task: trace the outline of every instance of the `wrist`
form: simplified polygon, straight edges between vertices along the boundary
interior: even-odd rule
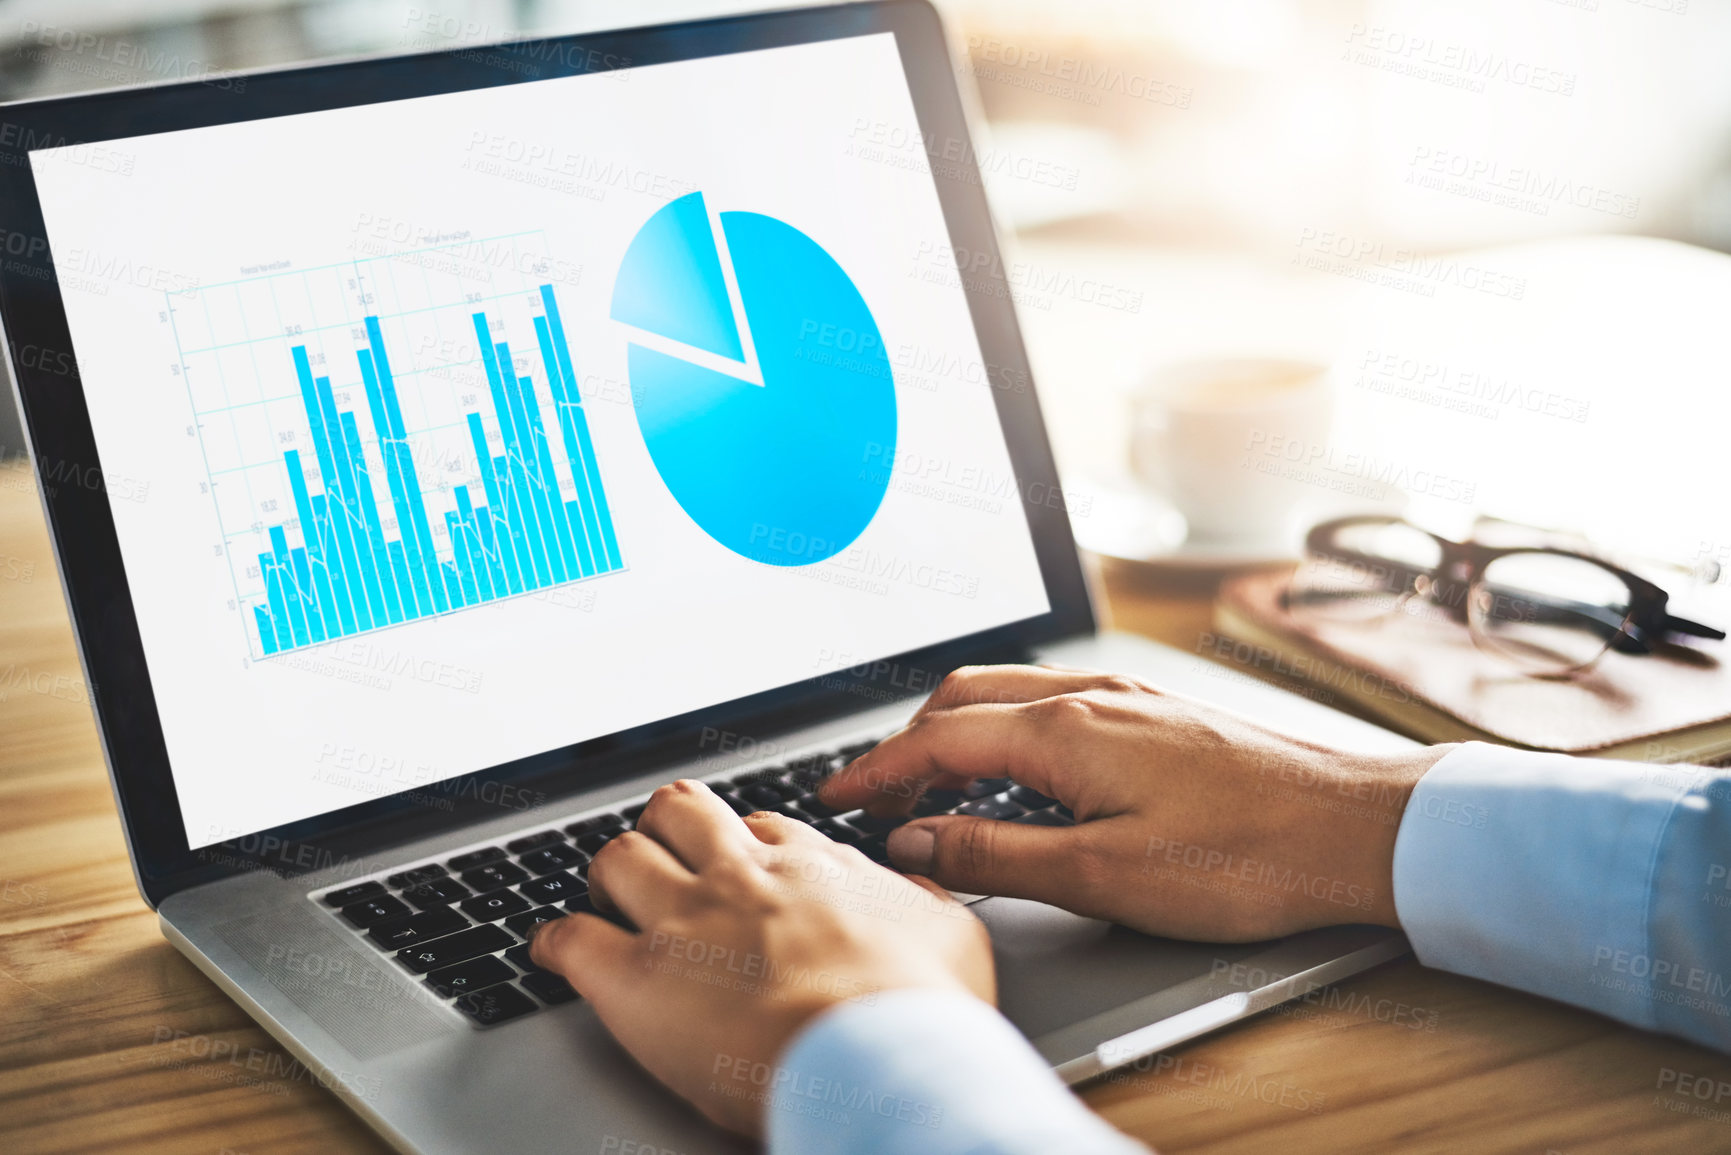
[[[1329,842],[1334,847],[1340,873],[1365,888],[1364,916],[1361,921],[1398,929],[1400,923],[1394,900],[1394,851],[1401,823],[1412,794],[1423,774],[1459,745],[1446,744],[1420,748],[1399,754],[1349,755],[1343,758],[1332,775],[1335,790],[1345,804],[1334,813]]]

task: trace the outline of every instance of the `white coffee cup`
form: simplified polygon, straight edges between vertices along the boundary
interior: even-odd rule
[[[1248,357],[1200,360],[1175,364],[1155,371],[1132,398],[1131,467],[1137,478],[1163,496],[1187,520],[1190,541],[1228,543],[1290,535],[1298,508],[1309,494],[1303,478],[1280,466],[1289,457],[1311,458],[1326,446],[1333,415],[1333,387],[1328,367],[1311,361]]]

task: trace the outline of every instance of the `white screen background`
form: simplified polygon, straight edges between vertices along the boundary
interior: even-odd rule
[[[887,34],[107,142],[101,165],[74,147],[31,154],[112,507],[189,840],[196,847],[1045,612],[1049,608],[962,290],[893,37]],[[566,274],[556,287],[627,571],[253,661],[208,482],[206,447],[242,433],[211,428],[189,437],[191,401],[165,308],[188,309],[215,286],[285,262],[292,271],[412,247],[441,235],[491,236],[533,229]],[[790,570],[754,563],[717,545],[679,509],[649,459],[625,386],[628,332],[607,317],[614,271],[639,225],[674,194],[700,188],[712,213],[736,209],[774,215],[808,234],[838,260],[866,298],[897,368],[897,470],[878,514],[850,550],[820,565]],[[293,371],[269,366],[232,387],[293,394]]]

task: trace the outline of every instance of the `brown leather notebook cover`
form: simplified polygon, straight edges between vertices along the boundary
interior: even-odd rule
[[[1594,667],[1566,681],[1529,677],[1508,661],[1475,647],[1464,625],[1399,612],[1367,624],[1294,619],[1280,604],[1288,573],[1264,571],[1224,582],[1214,616],[1218,631],[1241,642],[1240,653],[1220,655],[1241,662],[1274,667],[1349,698],[1408,733],[1432,742],[1477,738],[1544,750],[1663,762],[1708,762],[1731,756],[1731,643],[1706,642],[1660,654],[1632,656],[1609,651]],[[1241,646],[1257,648],[1246,657]]]

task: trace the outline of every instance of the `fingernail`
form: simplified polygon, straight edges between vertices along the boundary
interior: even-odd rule
[[[929,874],[933,865],[935,846],[935,833],[927,827],[917,826],[903,826],[891,832],[886,845],[892,862],[905,873]]]
[[[533,959],[535,952],[535,944],[541,930],[548,924],[540,923],[531,926],[527,932],[526,942],[530,948],[530,954]]]
[[[528,928],[526,940],[531,949],[531,958],[535,953],[535,946],[542,933],[552,927],[557,920],[552,920],[547,922],[537,923]]]

